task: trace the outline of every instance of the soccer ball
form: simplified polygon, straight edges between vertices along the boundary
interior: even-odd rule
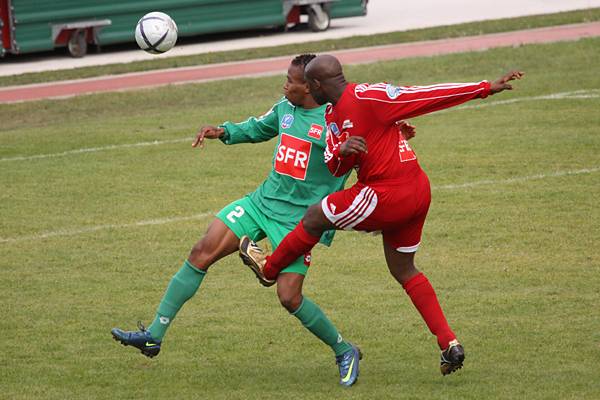
[[[143,16],[138,22],[135,31],[135,39],[140,48],[149,53],[154,54],[161,54],[171,49],[176,43],[178,32],[176,24],[167,14],[160,12],[152,12]]]

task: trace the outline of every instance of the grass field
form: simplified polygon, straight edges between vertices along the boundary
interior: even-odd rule
[[[348,391],[338,387],[333,355],[280,307],[274,290],[262,288],[234,256],[212,267],[197,295],[182,309],[165,340],[161,356],[151,361],[111,340],[111,327],[134,328],[138,318],[149,323],[167,283],[220,207],[254,189],[269,171],[274,143],[232,146],[212,142],[201,152],[189,147],[197,126],[262,113],[279,97],[284,77],[236,80],[0,106],[0,302],[3,308],[0,332],[4,340],[0,370],[0,399],[128,399],[132,398],[267,399],[293,398],[304,399],[599,399],[600,299],[599,291],[600,103],[600,39],[586,39],[579,42],[532,46],[349,67],[346,74],[353,80],[421,84],[496,78],[511,67],[528,73],[514,91],[451,111],[412,120],[419,130],[412,143],[433,185],[433,201],[417,262],[436,288],[448,318],[468,352],[465,368],[449,377],[439,375],[436,343],[401,288],[387,274],[379,238],[342,232],[331,248],[317,248],[304,292],[320,304],[346,337],[360,345],[365,353],[359,383]]]

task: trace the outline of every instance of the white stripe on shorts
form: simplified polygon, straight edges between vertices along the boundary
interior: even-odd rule
[[[412,253],[417,251],[419,247],[420,243],[420,242],[416,244],[417,245],[406,247],[399,247],[396,249],[398,252],[407,253]]]
[[[369,187],[364,187],[355,198],[351,205],[344,211],[338,214],[335,214],[331,212],[328,206],[328,196],[323,199],[321,204],[323,212],[330,222],[331,222],[338,227],[345,230],[350,230],[368,217],[373,212],[376,207],[378,200],[377,196],[374,190]]]

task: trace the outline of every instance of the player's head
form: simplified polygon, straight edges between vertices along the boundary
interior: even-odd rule
[[[284,84],[284,93],[287,99],[293,104],[297,106],[304,106],[313,101],[306,81],[304,77],[304,71],[305,67],[310,61],[316,57],[314,54],[302,54],[293,59],[288,69],[286,84]]]
[[[339,61],[336,57],[329,55],[321,55],[313,59],[305,68],[305,78],[308,84],[310,92],[315,101],[321,105],[330,102],[334,104],[336,103],[347,84],[343,72],[342,67]]]

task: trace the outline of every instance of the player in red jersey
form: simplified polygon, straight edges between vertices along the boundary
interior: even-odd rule
[[[359,181],[350,188],[330,194],[319,203],[311,206],[295,229],[287,235],[272,255],[267,257],[249,247],[248,255],[267,279],[274,279],[282,268],[301,254],[308,252],[317,243],[322,232],[331,229],[382,231],[385,257],[390,273],[403,287],[431,331],[436,337],[441,350],[441,373],[446,375],[462,367],[464,359],[464,349],[448,325],[433,288],[424,274],[418,271],[414,263],[414,255],[420,245],[421,233],[430,203],[430,185],[426,175],[419,165],[415,154],[398,128],[399,121],[454,106],[476,98],[481,98],[513,88],[508,82],[523,76],[521,71],[512,71],[492,83],[485,81],[474,83],[451,83],[428,86],[394,86],[386,83],[372,84],[355,84],[346,81],[339,61],[333,56],[324,55],[316,58],[307,65],[305,73],[313,98],[320,104],[331,103],[326,112],[327,132],[327,147],[325,151],[325,160],[332,174],[338,176],[356,167]]]

